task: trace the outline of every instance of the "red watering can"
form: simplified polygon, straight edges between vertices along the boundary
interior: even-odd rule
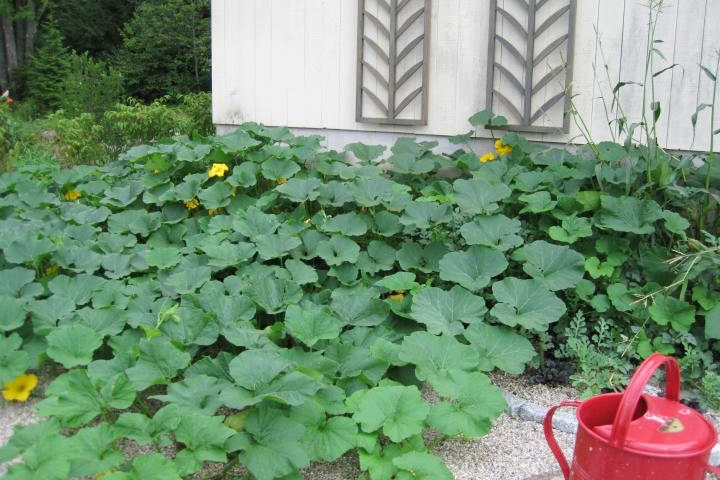
[[[708,420],[698,412],[680,403],[680,372],[678,364],[674,358],[655,353],[642,364],[633,377],[625,393],[610,393],[592,397],[583,402],[573,401],[564,402],[548,411],[544,421],[545,436],[566,480],[704,480],[706,471],[720,475],[720,468],[710,466],[708,462],[711,450],[717,441],[718,435]],[[569,465],[553,435],[552,420],[555,411],[561,407],[577,407],[578,428],[572,465]],[[664,364],[666,372],[665,398],[643,394],[644,389],[654,372]]]

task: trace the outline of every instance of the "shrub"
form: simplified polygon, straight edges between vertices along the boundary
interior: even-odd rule
[[[199,93],[192,93],[179,96],[179,107],[178,130],[180,134],[191,136],[196,135],[200,135],[207,136],[212,134],[215,129],[212,117],[212,95],[206,91]]]
[[[125,103],[117,104],[105,113],[103,121],[107,132],[106,141],[113,152],[118,153],[134,145],[142,143],[149,143],[156,140],[169,138],[176,134],[176,120],[174,111],[167,103],[168,98],[164,97],[144,105],[140,100],[130,99]]]
[[[69,68],[63,80],[61,88],[60,108],[65,111],[66,115],[75,116],[84,113],[89,113],[99,119],[103,114],[120,100],[123,94],[122,75],[115,69],[100,61],[95,60],[86,53],[81,54],[73,53],[68,58]]]
[[[146,1],[137,8],[132,20],[126,24],[123,30],[123,46],[117,54],[116,63],[124,75],[128,93],[132,96],[150,100],[169,94],[178,94],[209,89],[210,61],[210,31],[209,0],[164,0],[162,1]]]
[[[24,76],[28,95],[27,100],[31,102],[36,112],[41,114],[57,110],[62,105],[64,81],[69,71],[69,53],[63,42],[63,38],[54,20],[51,19],[43,25],[42,33],[39,40],[39,47],[29,61]]]
[[[44,134],[44,138],[51,146],[53,152],[62,165],[90,164],[95,165],[105,163],[109,157],[109,153],[103,141],[104,128],[96,122],[94,116],[88,113],[83,113],[77,116],[68,116],[64,111],[60,110],[50,116],[47,123],[48,129]]]

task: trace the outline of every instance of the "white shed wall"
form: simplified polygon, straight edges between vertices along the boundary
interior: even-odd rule
[[[490,9],[490,0],[432,0],[430,41],[428,125],[419,127],[374,125],[355,122],[355,98],[358,0],[212,0],[213,43],[213,114],[216,125],[234,125],[247,121],[305,129],[323,129],[444,136],[467,132],[469,116],[486,108],[486,78]],[[720,49],[720,0],[667,0],[657,28],[657,46],[667,60],[657,59],[654,72],[673,64],[679,65],[656,78],[656,97],[663,109],[658,134],[666,148],[689,150],[709,149],[710,109],[700,112],[695,136],[690,119],[699,104],[712,102],[712,82],[698,65],[714,66]],[[596,141],[611,139],[605,111],[616,81],[643,83],[648,25],[647,0],[578,0],[576,27],[573,92],[575,105]],[[639,122],[642,116],[643,88],[629,85],[621,90],[623,107],[631,122]],[[582,141],[578,127],[573,123],[569,134],[529,135],[533,139],[551,142]],[[491,133],[478,129],[477,136],[488,138]],[[720,128],[720,107],[716,112],[716,128]],[[610,82],[602,63],[606,61]],[[375,138],[391,138],[384,134]]]

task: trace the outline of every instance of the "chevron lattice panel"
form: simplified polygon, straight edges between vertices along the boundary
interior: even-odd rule
[[[488,109],[507,118],[509,122],[509,129],[532,132],[547,132],[568,131],[570,118],[568,111],[570,107],[576,0],[491,0],[490,40],[488,78]]]
[[[357,118],[358,122],[409,125],[423,125],[427,123],[427,63],[429,42],[430,0],[359,0],[357,91]]]

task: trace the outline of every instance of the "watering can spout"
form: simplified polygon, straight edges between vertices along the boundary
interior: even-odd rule
[[[708,462],[711,450],[717,441],[717,433],[707,419],[699,413],[679,402],[680,374],[678,363],[674,358],[654,353],[638,369],[624,393],[612,393],[595,396],[583,402],[573,401],[564,402],[548,411],[544,421],[544,432],[550,448],[558,462],[566,480],[703,480],[706,472],[720,473],[720,468],[710,466]],[[564,407],[577,408],[578,429],[572,463],[568,462],[553,435],[552,421],[555,410]],[[664,364],[666,372],[665,398],[642,394],[654,372]]]

